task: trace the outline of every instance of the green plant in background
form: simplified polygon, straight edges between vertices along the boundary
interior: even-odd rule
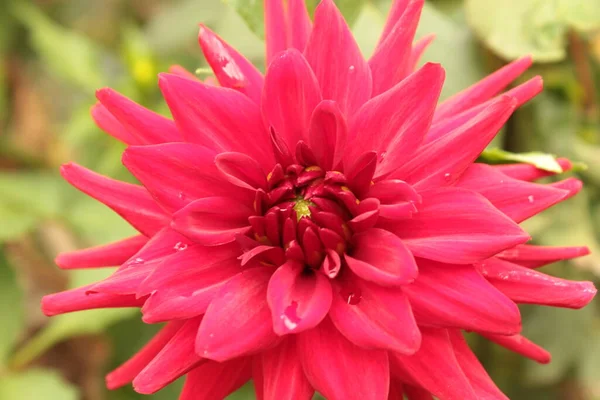
[[[105,137],[89,118],[92,90],[110,85],[141,104],[166,112],[155,83],[156,73],[178,63],[193,71],[202,65],[197,47],[195,24],[203,21],[258,65],[262,62],[262,0],[184,0],[28,1],[10,0],[0,16],[0,299],[0,399],[34,398],[63,399],[136,399],[140,397],[127,388],[108,394],[102,387],[103,373],[120,362],[152,334],[138,322],[134,310],[103,310],[62,316],[48,321],[37,312],[39,298],[45,293],[98,280],[98,271],[82,271],[59,275],[54,271],[51,256],[59,251],[115,240],[131,234],[130,228],[104,207],[76,193],[57,176],[57,166],[70,158],[114,178],[134,180],[119,167],[123,146]],[[537,63],[534,73],[542,73],[548,90],[514,116],[502,136],[483,156],[488,162],[529,162],[552,171],[558,167],[551,154],[569,157],[589,167],[576,170],[586,182],[586,189],[566,207],[558,207],[528,222],[527,229],[544,245],[586,244],[596,254],[570,263],[558,263],[548,268],[550,273],[570,278],[599,280],[600,266],[598,239],[600,232],[600,3],[588,0],[436,0],[427,3],[417,36],[435,33],[437,37],[425,56],[426,61],[443,62],[448,74],[442,98],[463,89],[506,61],[530,52]],[[600,399],[600,317],[596,306],[575,312],[550,309],[523,309],[525,333],[553,353],[554,362],[542,368],[482,341],[473,343],[487,369],[511,399]],[[338,4],[350,22],[364,54],[372,53],[390,3],[385,0],[338,0]],[[158,399],[176,399],[177,388],[170,388],[151,397]],[[252,391],[242,390],[237,399],[253,398]],[[89,340],[98,351],[77,355],[90,347]],[[548,154],[529,152],[540,148]]]

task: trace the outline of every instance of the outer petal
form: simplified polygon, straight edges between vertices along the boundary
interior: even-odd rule
[[[260,357],[263,379],[263,383],[262,387],[264,400],[309,400],[313,398],[314,391],[307,379],[303,370],[297,351],[296,339],[293,337],[288,337],[280,345],[273,349],[264,351]]]
[[[218,152],[225,151],[232,151],[243,152],[257,159],[266,171],[271,169],[274,163],[269,136],[263,126],[258,105],[244,95],[234,90],[191,81],[172,74],[160,74],[159,79],[159,85],[177,124],[183,133],[184,140],[203,145]]]
[[[412,354],[417,351],[421,343],[421,335],[414,318],[408,298],[399,288],[385,288],[365,281],[359,278],[346,275],[334,288],[333,304],[330,313],[331,320],[339,331],[356,345],[362,348],[380,348],[407,354]]]
[[[360,108],[357,115],[353,118],[350,126],[349,141],[352,145],[345,157],[346,168],[355,161],[358,156],[367,151],[375,151],[379,154],[378,176],[398,168],[401,161],[405,162],[416,150],[421,143],[429,127],[440,93],[444,78],[444,71],[439,64],[427,64],[388,91],[370,100]],[[402,103],[402,107],[397,106]]]
[[[205,357],[217,361],[223,361],[270,347],[276,344],[277,337],[272,328],[270,311],[265,300],[268,280],[273,270],[272,267],[262,267],[247,270],[239,274],[224,285],[207,310],[196,339],[196,351]]]
[[[163,328],[139,351],[131,358],[106,376],[106,383],[109,390],[113,390],[123,386],[131,382],[158,354],[177,333],[184,323],[180,321],[175,321],[169,323]]]
[[[250,205],[254,199],[254,192],[234,187],[221,177],[214,163],[215,152],[202,146],[188,143],[170,143],[152,146],[136,146],[126,149],[123,156],[123,163],[142,183],[166,211],[173,212],[177,211],[197,199],[212,196],[228,196],[237,198]]]
[[[351,33],[343,17],[332,0],[323,0],[316,8],[314,27],[305,51],[305,56],[315,73],[321,87],[324,99],[334,100],[339,104],[340,108],[347,116],[351,115],[364,103],[371,97],[372,85],[371,71]]]
[[[261,105],[263,117],[267,125],[271,126],[284,141],[289,149],[294,149],[299,140],[307,140],[310,119],[313,111],[322,98],[317,80],[310,66],[302,54],[293,48],[278,55],[271,64],[267,72]]]
[[[578,247],[558,247],[546,246],[520,245],[504,251],[498,254],[497,257],[530,268],[537,268],[557,261],[570,259],[587,255],[590,253],[589,248],[584,246]]]
[[[133,386],[136,392],[143,394],[152,394],[166,386],[198,365],[204,360],[194,352],[194,339],[200,322],[200,318],[196,318],[187,321],[152,360],[133,381]]]
[[[253,210],[233,199],[226,197],[206,197],[195,201],[173,215],[172,227],[176,230],[200,244],[209,246],[223,244],[234,241],[236,235],[246,233],[250,227],[247,219],[253,214]]]
[[[433,396],[426,390],[418,387],[409,385],[405,385],[405,388],[406,396],[408,400],[433,400]]]
[[[142,308],[145,323],[153,323],[176,319],[187,319],[203,314],[224,283],[241,271],[240,263],[238,259],[239,247],[236,242],[227,245],[210,247],[198,246],[190,246],[173,255],[157,266],[138,288],[138,296],[151,295]]]
[[[261,95],[264,78],[260,72],[252,63],[230,46],[212,31],[205,26],[201,24],[199,35],[199,42],[206,58],[221,86],[236,90],[244,94],[250,98],[256,103],[260,102]]]
[[[453,348],[446,330],[432,329],[422,329],[423,341],[421,348],[417,353],[411,356],[406,356],[395,353],[390,353],[391,368],[393,374],[398,374],[402,380],[408,380],[416,386],[423,387],[437,397],[446,400],[475,400],[479,399],[457,361]]]
[[[551,359],[550,353],[521,335],[514,335],[510,336],[502,335],[496,335],[484,333],[479,333],[479,334],[492,341],[512,351],[534,360],[540,363],[545,364],[549,363]]]
[[[312,25],[305,2],[304,0],[264,0],[265,6],[265,23],[267,62],[267,67],[277,54],[289,48],[294,48],[298,50],[303,51],[309,38],[312,29]]]
[[[354,245],[351,255],[345,254],[345,260],[352,271],[362,278],[384,286],[393,286],[409,284],[414,281],[418,273],[417,266],[412,254],[401,240],[394,234],[382,229],[374,228],[354,235],[352,240]]]
[[[126,129],[101,103],[96,103],[91,109],[91,114],[97,126],[104,131],[118,140],[129,145],[137,145],[145,143]]]
[[[478,192],[488,199],[493,205],[516,222],[521,222],[525,220],[568,197],[570,192],[547,185],[542,185],[514,179],[503,174],[491,166],[482,164],[473,164],[460,178],[456,186]]]
[[[156,204],[146,190],[142,187],[110,179],[93,172],[73,163],[61,166],[61,173],[66,180],[80,190],[111,208],[144,235],[151,236],[168,224],[168,217]]]
[[[344,147],[346,143],[347,131],[347,126],[345,118],[334,101],[326,100],[319,104],[312,115],[309,132],[309,144],[319,164],[324,170],[329,171],[333,169],[339,164],[344,153]]]
[[[545,177],[555,175],[555,173],[539,169],[535,166],[530,164],[517,163],[515,164],[497,165],[494,167],[504,174],[516,179],[532,181]],[[572,163],[566,158],[558,158],[557,161],[563,171],[567,171],[573,168]]]
[[[518,303],[536,304],[577,309],[584,307],[593,299],[597,291],[592,282],[585,282],[571,281],[550,276],[510,262],[498,259],[492,259],[478,265],[487,280],[508,297]]]
[[[469,380],[475,392],[480,399],[499,400],[509,400],[498,388],[489,376],[485,369],[478,360],[474,353],[470,349],[461,332],[457,330],[448,330],[449,337],[458,363]]]
[[[158,114],[143,107],[108,87],[97,91],[96,95],[101,104],[142,144],[151,144],[180,141],[182,137],[180,132],[172,121]]]
[[[469,108],[473,107],[490,99],[502,91],[507,86],[531,66],[532,62],[531,56],[526,56],[509,64],[477,83],[443,102],[438,108],[435,117],[437,121],[448,116],[457,114]]]
[[[354,345],[346,339],[338,332],[329,319],[325,319],[318,327],[298,335],[298,350],[305,373],[312,386],[329,400],[378,400],[387,398],[389,387],[389,365],[387,352],[379,350],[366,350]]]
[[[525,242],[530,238],[520,227],[493,207],[483,196],[467,190],[455,188],[442,188],[419,193],[423,196],[423,202],[412,218],[399,224],[391,224],[386,228],[398,235],[415,256],[443,262],[466,264],[481,261],[501,251]]]
[[[484,331],[502,334],[514,334],[519,332],[521,328],[521,322],[519,310],[513,302],[490,284],[471,266],[464,266],[441,264],[419,260],[420,276],[412,285],[408,285],[404,289],[420,326],[424,325]]]
[[[472,164],[486,146],[490,142],[507,120],[515,109],[516,101],[512,97],[502,96],[478,114],[468,122],[436,140],[421,147],[416,156],[399,168],[392,176],[410,183],[418,183],[419,187],[436,187],[449,185],[456,181],[467,167]]]
[[[332,297],[331,286],[327,277],[320,273],[305,272],[303,264],[293,261],[289,261],[277,269],[270,279],[267,292],[267,300],[272,313],[273,329],[279,336],[294,332],[300,332],[304,330],[313,328],[319,324],[328,313],[331,305]]]
[[[43,313],[47,316],[51,316],[78,311],[102,308],[113,308],[140,307],[144,304],[144,299],[138,299],[133,295],[122,295],[98,293],[89,294],[89,290],[93,285],[90,285],[49,295],[43,297],[41,306]]]
[[[70,252],[63,253],[59,254],[55,261],[58,266],[63,269],[92,268],[100,267],[117,266],[122,264],[135,254],[147,243],[148,239],[142,235],[138,235],[130,238],[124,239],[108,244]]]
[[[412,50],[412,44],[423,6],[425,0],[408,0],[405,10],[389,32],[386,38],[380,42],[373,55],[369,61],[369,65],[373,75],[373,95],[377,95],[386,91],[407,76],[412,70],[413,65],[411,56]]]
[[[179,398],[181,400],[208,400],[223,399],[238,389],[250,379],[252,370],[250,358],[241,358],[221,363],[210,361],[202,364],[188,373],[183,390]]]

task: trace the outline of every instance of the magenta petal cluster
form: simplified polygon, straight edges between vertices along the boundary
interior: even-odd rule
[[[130,383],[139,393],[152,394],[185,374],[182,400],[220,399],[253,379],[258,400],[310,399],[316,390],[329,400],[439,399],[443,400],[506,399],[471,352],[462,334],[470,331],[541,363],[550,362],[549,353],[522,336],[518,303],[574,308],[584,307],[597,292],[592,283],[562,280],[536,270],[546,264],[587,254],[586,247],[546,247],[527,244],[530,239],[519,223],[579,192],[582,182],[572,178],[546,185],[532,182],[550,174],[527,164],[490,166],[474,162],[515,110],[542,90],[540,76],[502,92],[531,65],[531,58],[519,59],[450,99],[438,103],[445,72],[438,63],[415,67],[431,36],[412,44],[424,0],[395,0],[374,55],[366,61],[333,0],[322,0],[311,22],[303,0],[265,0],[268,69],[265,75],[209,29],[201,26],[199,42],[217,80],[202,82],[178,66],[159,77],[159,84],[174,119],[168,119],[146,109],[110,89],[99,89],[92,115],[100,127],[128,146],[122,161],[142,185],[114,181],[72,163],[64,166],[61,173],[71,184],[114,210],[140,232],[137,236],[106,245],[60,255],[56,262],[65,269],[121,265],[109,278],[97,283],[43,298],[43,311],[50,315],[95,308],[140,307],[145,323],[166,323],[160,332],[131,359],[106,377],[111,389]],[[567,171],[572,164],[561,158],[561,166]]]

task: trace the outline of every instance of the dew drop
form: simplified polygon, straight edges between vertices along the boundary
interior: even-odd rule
[[[143,262],[146,261],[142,258],[138,258],[140,257],[136,258],[129,263],[134,265],[137,264],[145,263]]]
[[[182,242],[177,242],[174,247],[175,250],[178,251],[183,251],[187,249],[188,245]]]
[[[529,195],[531,196],[528,196],[528,199],[529,203],[533,203],[534,201],[535,200],[533,195]]]
[[[349,68],[350,73],[351,72],[354,72],[355,70],[355,66],[353,65],[352,64]]]
[[[449,173],[445,173],[444,176],[444,180],[447,182],[451,182],[452,178],[452,175]]]
[[[287,329],[291,331],[295,329],[298,325],[301,320],[297,315],[297,309],[298,305],[296,301],[293,301],[285,310],[283,314],[280,317],[284,324]]]
[[[387,152],[384,151],[379,154],[379,162],[382,162],[385,158],[387,156]]]
[[[184,200],[185,198],[185,196],[183,192],[181,190],[178,194],[178,198],[181,200]]]

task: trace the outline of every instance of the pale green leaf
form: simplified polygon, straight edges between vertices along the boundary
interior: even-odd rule
[[[353,34],[365,58],[370,57],[376,46],[384,26],[385,22],[385,17],[381,11],[376,6],[369,2],[367,2],[362,9],[352,29]]]
[[[78,400],[80,396],[77,389],[65,380],[56,372],[48,370],[36,369],[31,369],[22,373],[11,373],[0,378],[0,399],[5,400]]]
[[[264,40],[264,11],[263,0],[221,0],[227,5],[235,10],[245,22],[252,32],[260,38]]]
[[[99,68],[100,52],[96,45],[86,37],[65,28],[50,19],[31,4],[24,2],[14,2],[11,10],[15,17],[26,26],[31,36],[32,44],[46,67],[66,81],[71,82],[87,90],[94,90],[100,86],[102,82],[101,73]]]
[[[481,156],[481,160],[490,163],[510,163],[514,162],[530,164],[542,170],[555,173],[562,173],[563,171],[556,159],[553,155],[540,152],[514,153],[497,148],[483,150]]]
[[[19,286],[15,274],[1,250],[0,251],[0,325],[2,328],[0,331],[0,366],[5,364],[8,356],[17,340],[23,328],[24,318],[24,311],[22,302],[23,298],[23,292]]]
[[[588,0],[559,0],[559,14],[566,20],[569,25],[578,30],[585,32],[595,30],[600,28],[600,1]]]

